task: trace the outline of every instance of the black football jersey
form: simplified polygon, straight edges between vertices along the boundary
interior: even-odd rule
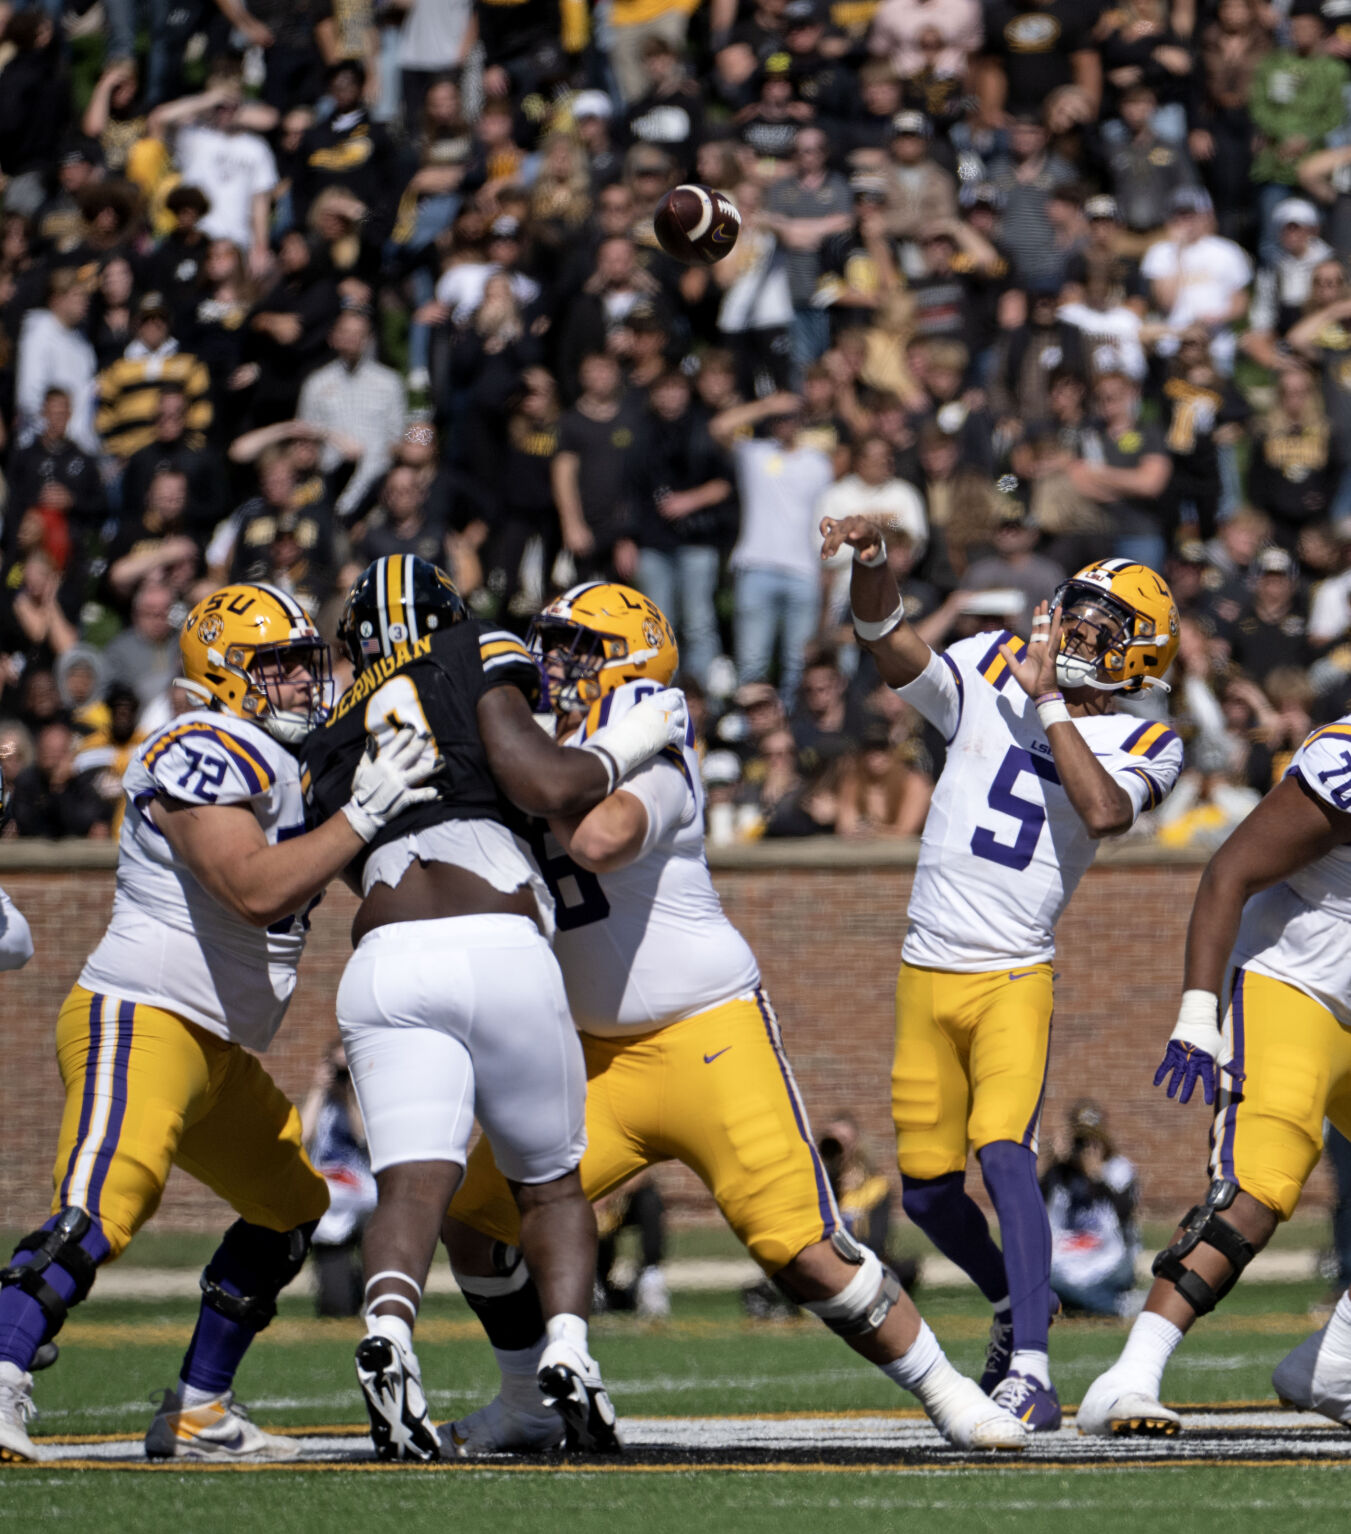
[[[518,815],[504,800],[490,772],[476,717],[477,700],[489,689],[502,685],[518,686],[533,706],[539,695],[540,679],[534,658],[516,636],[471,618],[416,640],[396,644],[392,655],[375,660],[340,698],[327,722],[308,736],[300,752],[302,783],[311,815],[317,823],[338,812],[350,797],[350,781],[371,734],[382,744],[407,723],[435,737],[443,763],[429,782],[437,791],[437,799],[417,805],[380,830],[356,861],[358,872],[370,850],[415,831],[452,819],[491,819],[514,824]]]

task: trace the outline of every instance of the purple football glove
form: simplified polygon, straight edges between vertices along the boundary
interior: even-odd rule
[[[1176,1097],[1181,1104],[1189,1103],[1198,1081],[1201,1085],[1205,1102],[1208,1106],[1215,1102],[1217,1069],[1213,1056],[1197,1046],[1183,1043],[1176,1039],[1170,1039],[1165,1056],[1154,1076],[1154,1086],[1158,1087],[1167,1081],[1166,1093],[1170,1099]]]

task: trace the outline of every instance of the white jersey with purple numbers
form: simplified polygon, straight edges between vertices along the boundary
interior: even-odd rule
[[[925,824],[902,955],[913,966],[963,972],[981,972],[1051,960],[1055,925],[1097,849],[1064,790],[1034,704],[1015,681],[999,651],[1004,643],[1020,654],[1024,642],[1005,631],[971,637],[932,657],[921,677],[897,691],[944,735],[949,748]],[[1182,747],[1171,728],[1118,712],[1072,720],[1111,777],[1128,793],[1135,816],[1161,803],[1176,781],[1182,762]]]
[[[124,777],[127,806],[120,837],[115,899],[110,926],[79,977],[81,986],[173,1012],[220,1037],[260,1051],[267,1048],[281,1022],[293,990],[308,927],[304,912],[284,918],[265,930],[250,925],[211,896],[174,852],[147,812],[156,794],[187,804],[248,806],[272,845],[304,833],[306,826],[299,770],[294,758],[259,727],[219,711],[194,710],[175,719],[140,746]]]
[[[1338,846],[1280,883],[1248,899],[1244,909],[1232,962],[1293,986],[1324,1006],[1346,1027],[1351,1027],[1351,846]],[[1351,814],[1351,719],[1351,714],[1312,733],[1295,753],[1285,775],[1297,777],[1305,791],[1339,812]]]
[[[553,946],[564,976],[570,1007],[579,1030],[603,1037],[645,1034],[754,991],[760,982],[757,963],[745,939],[724,916],[704,854],[704,798],[691,727],[683,750],[670,747],[628,775],[619,787],[642,800],[649,824],[639,857],[622,870],[597,875],[583,870],[566,855],[543,821],[531,823],[531,851],[554,898],[557,930]],[[615,721],[637,702],[661,689],[651,682],[626,683],[603,701],[595,726]],[[585,727],[570,743],[579,746],[586,737]]]

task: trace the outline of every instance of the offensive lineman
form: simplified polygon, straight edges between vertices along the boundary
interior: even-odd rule
[[[411,1335],[444,1213],[463,1173],[473,1120],[477,1115],[508,1176],[522,1244],[537,1275],[549,1339],[532,1372],[533,1402],[576,1449],[614,1450],[613,1411],[588,1348],[587,1325],[596,1260],[596,1222],[576,1172],[584,1144],[585,1068],[550,942],[554,901],[507,827],[508,801],[529,815],[580,815],[600,803],[628,771],[686,734],[683,696],[660,691],[573,752],[541,732],[531,711],[541,683],[532,655],[513,635],[471,618],[447,574],[417,556],[376,559],[353,587],[338,630],[357,679],[302,751],[313,801],[322,813],[339,800],[369,733],[382,740],[408,722],[435,738],[442,757],[430,782],[435,797],[389,823],[360,854],[354,872],[364,898],[352,929],[356,947],[338,991],[338,1019],[365,1126],[380,1198],[364,1241],[368,1330],[355,1359],[380,1459],[439,1459]]]
[[[704,855],[702,786],[691,736],[644,764],[589,813],[531,823],[531,851],[557,902],[557,951],[585,1056],[588,1086],[582,1189],[595,1201],[657,1161],[673,1158],[692,1168],[709,1187],[729,1224],[773,1280],[897,1384],[916,1393],[940,1432],[960,1447],[1016,1449],[1025,1445],[1026,1429],[953,1369],[893,1273],[843,1229],[753,953],[722,911]],[[532,1398],[532,1374],[547,1339],[529,1258],[500,1265],[493,1255],[521,1243],[520,1221],[486,1138],[477,1144],[443,1230],[458,1283],[485,1326],[502,1370],[501,1394],[483,1410],[440,1430],[445,1449],[462,1455],[553,1447],[559,1430]],[[530,631],[561,737],[574,731],[583,750],[670,681],[677,667],[676,643],[665,615],[646,597],[622,585],[594,583],[576,586],[546,607]]]
[[[1289,1218],[1322,1151],[1324,1117],[1351,1133],[1351,715],[1311,734],[1295,754],[1285,775],[1210,860],[1196,893],[1187,938],[1184,987],[1177,1023],[1154,1081],[1187,1102],[1199,1080],[1207,1104],[1215,1103],[1209,1191],[1185,1217],[1171,1245],[1154,1260],[1155,1281],[1118,1361],[1089,1386],[1076,1420],[1082,1433],[1173,1436],[1181,1431],[1181,1417],[1159,1400],[1164,1367],[1185,1333],[1225,1296],[1280,1222]],[[1351,1299],[1343,1294],[1327,1326],[1293,1350],[1277,1367],[1272,1382],[1281,1399],[1351,1426]]]
[[[823,559],[852,546],[851,604],[859,642],[873,654],[882,678],[944,734],[949,750],[922,836],[896,993],[897,1037],[891,1096],[905,1211],[943,1253],[965,1270],[996,1308],[982,1386],[1036,1432],[1058,1429],[1062,1411],[1048,1372],[1047,1339],[1051,1311],[1049,1226],[1037,1179],[1037,1133],[1049,1057],[1055,924],[1104,837],[1120,834],[1169,793],[1181,768],[1182,748],[1170,728],[1110,712],[1112,692],[1160,685],[1178,647],[1179,617],[1166,583],[1147,567],[1117,558],[1089,564],[1036,609],[1030,645],[1007,632],[973,636],[936,655],[906,621],[878,528],[861,517],[822,521]],[[1000,1222],[1002,1253],[964,1184],[968,1147],[974,1147]]]
[[[357,763],[349,797],[328,822],[306,833],[299,771],[290,749],[323,714],[328,649],[292,597],[269,586],[240,583],[219,590],[192,609],[180,639],[185,686],[202,704],[161,729],[139,748],[125,778],[128,805],[120,836],[115,900],[110,925],[61,1009],[56,1049],[67,1096],[54,1169],[53,1217],[21,1242],[0,1277],[0,1461],[37,1458],[24,1423],[32,1411],[30,1366],[54,1359],[53,1339],[71,1307],[86,1297],[101,1264],[118,1256],[158,1204],[172,1163],[179,1165],[229,1201],[239,1215],[203,1272],[201,1309],[176,1388],[166,1391],[145,1439],[150,1458],[291,1459],[298,1451],[289,1440],[262,1432],[233,1400],[232,1379],[252,1339],[274,1317],[278,1292],[300,1271],[314,1226],[327,1207],[327,1188],[302,1151],[299,1117],[252,1052],[266,1049],[285,1015],[305,940],[308,905],[389,819],[431,792],[414,786],[431,772],[436,754],[408,730],[380,756]]]

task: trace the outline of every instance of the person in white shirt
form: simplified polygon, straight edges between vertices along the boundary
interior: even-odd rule
[[[1186,938],[1186,961],[1179,1012],[1153,1083],[1185,1105],[1199,1083],[1206,1105],[1214,1105],[1207,1194],[1180,1220],[1178,1236],[1153,1262],[1154,1282],[1118,1360],[1089,1386],[1076,1419],[1086,1435],[1175,1436],[1184,1427],[1180,1413],[1161,1402],[1162,1378],[1170,1357],[1199,1318],[1213,1311],[1295,1208],[1323,1150],[1325,1118],[1345,1134],[1351,1127],[1351,716],[1345,716],[1307,736],[1278,783],[1213,856],[1196,891]],[[1271,1383],[1281,1402],[1351,1426],[1351,1299],[1342,1295],[1327,1326],[1297,1346],[1277,1366]]]
[[[1245,313],[1253,271],[1251,260],[1238,244],[1216,234],[1210,195],[1198,187],[1179,187],[1171,197],[1167,238],[1151,246],[1141,262],[1141,275],[1149,284],[1154,308],[1163,313],[1170,333],[1155,343],[1159,356],[1175,355],[1180,333],[1194,323],[1206,324],[1212,332],[1212,361],[1226,376],[1232,369],[1236,343],[1232,327]]]
[[[48,282],[47,307],[30,310],[24,318],[18,339],[16,381],[17,435],[21,446],[33,440],[42,432],[44,403],[49,389],[64,390],[70,399],[71,415],[67,436],[86,453],[99,454],[100,444],[94,425],[97,388],[97,355],[82,330],[89,309],[89,292],[73,267],[61,267],[52,272]]]
[[[1097,560],[1068,581],[1033,613],[1030,644],[1006,631],[972,635],[937,655],[907,622],[879,529],[861,517],[823,526],[823,554],[853,548],[851,603],[858,640],[872,653],[882,679],[939,730],[949,747],[923,832],[896,990],[897,1044],[892,1076],[892,1106],[905,1212],[979,1287],[996,1310],[982,1385],[1034,1431],[1056,1431],[1062,1414],[1047,1362],[1052,1242],[1037,1176],[1038,1129],[1049,1061],[1055,926],[1103,838],[1121,834],[1168,795],[1182,766],[1182,745],[1169,727],[1112,711],[1112,693],[1161,686],[1178,648],[1180,619],[1167,584],[1148,567],[1123,559]],[[1002,1250],[992,1242],[984,1215],[964,1188],[969,1150],[974,1149],[999,1221]]]
[[[198,187],[209,195],[210,206],[199,225],[212,239],[226,239],[248,253],[249,269],[256,278],[271,268],[270,223],[273,193],[279,180],[273,153],[260,133],[271,129],[278,119],[275,110],[260,103],[242,102],[238,78],[232,76],[222,80],[204,93],[157,106],[150,116],[151,130],[171,133],[183,184]]]
[[[1141,320],[1137,311],[1124,302],[1112,304],[1114,282],[1110,270],[1090,268],[1085,281],[1084,300],[1061,305],[1056,316],[1081,332],[1092,372],[1120,370],[1137,383],[1143,382],[1146,371],[1146,357],[1140,338]]]
[[[922,556],[928,540],[928,526],[923,498],[914,486],[894,474],[893,449],[883,437],[866,437],[853,446],[851,473],[827,487],[817,503],[816,516],[838,522],[851,515],[863,515],[882,526],[888,533],[899,532],[909,536],[916,564]],[[830,613],[843,612],[849,580],[850,554],[843,549],[826,563],[830,572],[827,605]]]
[[[406,403],[403,383],[398,374],[368,356],[372,338],[372,324],[368,310],[346,307],[336,319],[329,337],[336,359],[310,375],[301,388],[296,417],[322,430],[361,443],[364,450],[357,467],[336,503],[336,511],[344,519],[355,515],[369,491],[389,468],[393,446],[404,432]],[[330,473],[343,458],[333,440],[326,436],[320,464],[323,473]]]
[[[802,401],[793,394],[780,393],[722,412],[709,424],[714,438],[733,452],[741,504],[741,533],[730,560],[735,576],[735,660],[742,683],[766,678],[777,642],[779,653],[779,691],[791,710],[806,651],[820,620],[822,583],[815,531],[817,501],[834,477],[830,458],[821,450],[796,444],[803,417]],[[736,440],[745,427],[763,421],[769,435]]]

